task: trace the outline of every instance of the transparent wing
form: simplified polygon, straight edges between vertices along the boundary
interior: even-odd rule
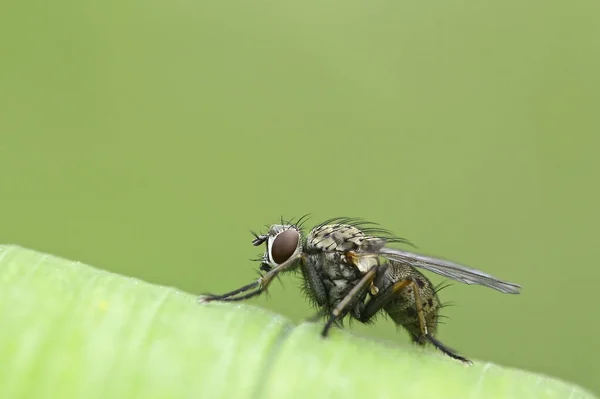
[[[472,269],[467,267],[450,261],[386,247],[380,249],[380,255],[391,260],[415,267],[419,267],[463,283],[483,285],[497,290],[504,293],[517,294],[520,292],[520,286],[516,284],[504,281],[476,269]]]

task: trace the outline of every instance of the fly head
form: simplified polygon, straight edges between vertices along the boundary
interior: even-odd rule
[[[251,242],[255,247],[266,243],[266,248],[262,259],[260,269],[267,272],[273,268],[285,262],[298,252],[302,250],[302,232],[297,226],[289,224],[274,224],[269,229],[268,233],[263,235],[254,234],[256,238]]]

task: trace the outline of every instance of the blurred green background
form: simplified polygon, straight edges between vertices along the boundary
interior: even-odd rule
[[[599,392],[598,365],[600,326],[597,292],[600,275],[598,243],[600,92],[600,3],[596,1],[409,2],[384,0],[247,2],[130,0],[59,2],[4,2],[0,8],[0,243],[14,243],[194,293],[227,291],[254,280],[256,264],[249,261],[263,250],[252,247],[249,233],[275,221],[312,213],[309,225],[333,216],[355,216],[374,221],[417,244],[423,252],[453,259],[523,285],[522,296],[513,296],[457,283],[442,292],[442,299],[458,304],[443,311],[451,318],[440,330],[439,339],[466,356],[551,374]],[[299,281],[289,276],[273,286],[269,296],[251,301],[300,321],[313,313],[298,289]],[[407,334],[383,320],[372,327],[352,326],[360,333],[410,346]]]

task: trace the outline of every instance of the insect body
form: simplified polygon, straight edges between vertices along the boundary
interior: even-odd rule
[[[363,323],[368,323],[379,313],[384,312],[399,326],[405,327],[414,343],[422,345],[428,342],[451,357],[464,362],[471,362],[445,346],[435,338],[441,304],[432,283],[416,268],[424,269],[467,284],[478,284],[493,288],[503,293],[518,294],[521,286],[500,280],[486,273],[444,260],[388,247],[392,243],[410,244],[407,240],[394,236],[389,232],[357,219],[343,218],[330,219],[315,227],[304,237],[301,217],[300,221],[272,225],[267,234],[255,235],[253,246],[266,245],[260,269],[265,272],[259,279],[243,287],[222,295],[207,295],[199,297],[200,302],[219,301],[240,301],[260,294],[265,291],[276,276],[283,272],[298,271],[302,274],[305,292],[327,320],[321,335],[326,336],[331,326],[348,316]]]

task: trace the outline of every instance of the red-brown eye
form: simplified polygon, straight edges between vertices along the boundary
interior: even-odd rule
[[[271,252],[273,261],[277,264],[281,264],[287,260],[292,256],[296,249],[298,245],[299,239],[299,234],[296,230],[292,228],[285,231],[277,235],[272,245]]]

